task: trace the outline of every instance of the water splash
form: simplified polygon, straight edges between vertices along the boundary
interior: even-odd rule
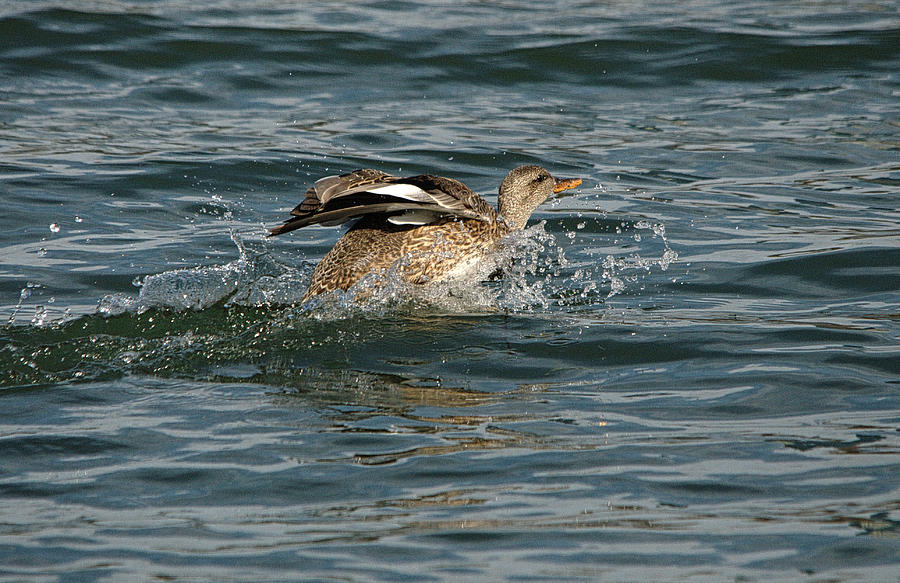
[[[493,313],[499,310],[515,312],[549,305],[547,278],[560,270],[554,264],[554,258],[564,258],[561,253],[548,255],[547,250],[556,247],[555,238],[545,230],[542,223],[510,234],[503,238],[498,249],[484,258],[473,270],[460,277],[419,285],[404,282],[401,273],[404,263],[399,261],[388,270],[369,274],[345,292],[337,290],[317,296],[308,302],[308,316],[318,319],[342,319],[352,315],[380,316],[394,311],[409,312],[424,310],[458,314]]]
[[[74,319],[67,310],[62,319],[51,317],[55,303],[40,283],[30,282],[22,289],[10,325],[19,313],[32,308],[29,328],[12,327],[6,331],[10,341],[0,348],[0,363],[11,371],[5,384],[19,385],[70,380],[81,381],[133,373],[167,376],[177,375],[221,377],[234,367],[264,382],[291,382],[303,360],[296,357],[312,350],[334,354],[339,360],[349,347],[361,341],[375,343],[396,326],[397,314],[414,319],[436,316],[444,327],[445,315],[486,315],[500,313],[552,313],[558,305],[567,310],[580,305],[601,306],[604,298],[624,291],[640,273],[666,267],[678,256],[666,246],[662,257],[647,259],[633,253],[624,257],[606,256],[601,265],[572,263],[564,251],[571,247],[567,237],[548,232],[543,222],[505,237],[498,250],[481,263],[471,276],[424,285],[406,284],[400,276],[401,263],[384,272],[370,274],[346,292],[331,292],[300,305],[313,265],[293,257],[283,261],[258,233],[246,236],[232,235],[239,257],[225,264],[172,270],[136,278],[137,294],[111,294],[100,300],[96,315]],[[664,240],[665,228],[650,224],[634,226],[650,233],[643,246],[653,239]]]
[[[31,298],[35,290],[40,290],[43,286],[39,283],[31,282],[27,282],[25,287],[20,290],[19,298],[11,314],[8,319],[7,324],[10,325],[14,324],[19,312],[20,312],[25,302]],[[31,323],[35,323],[33,319]]]
[[[134,284],[141,289],[136,297],[124,294],[110,294],[100,300],[97,311],[104,316],[114,316],[129,312],[142,313],[150,309],[189,310],[200,310],[221,302],[226,306],[248,306],[255,307],[298,304],[304,292],[308,274],[304,269],[290,266],[276,260],[269,252],[264,240],[257,236],[244,238],[233,232],[232,239],[239,250],[239,258],[224,265],[198,267],[172,270],[135,279]]]
[[[657,258],[645,258],[635,253],[624,257],[615,257],[611,255],[607,255],[602,264],[603,270],[602,276],[610,281],[610,291],[606,297],[608,299],[623,292],[626,288],[626,282],[638,282],[640,272],[649,274],[654,266],[663,271],[668,269],[671,263],[677,260],[679,254],[672,250],[666,237],[665,226],[661,223],[651,223],[646,220],[640,220],[633,225],[635,231],[633,236],[634,240],[640,242],[643,238],[640,231],[651,230],[653,238],[659,238],[664,247],[662,255]]]
[[[517,312],[578,304],[601,297],[608,299],[621,293],[655,268],[665,270],[678,258],[667,242],[664,225],[643,220],[622,228],[661,241],[664,248],[661,256],[647,258],[635,253],[624,256],[607,255],[597,264],[572,265],[564,254],[566,245],[560,245],[543,222],[505,236],[498,249],[480,262],[474,270],[463,277],[423,285],[407,284],[401,276],[402,260],[386,271],[370,273],[347,291],[335,291],[323,294],[300,306],[312,267],[288,265],[272,256],[265,240],[255,235],[249,237],[231,236],[240,253],[238,259],[223,265],[172,270],[136,279],[139,295],[111,294],[100,300],[98,312],[108,317],[128,312],[142,313],[150,309],[182,310],[201,310],[213,305],[276,308],[291,306],[300,309],[289,317],[295,317],[299,314],[321,320],[342,319],[352,315],[380,316],[390,312],[426,309],[455,313]],[[577,228],[581,232],[584,223],[580,222]]]
[[[292,257],[288,260],[276,256],[258,233],[232,233],[232,239],[238,251],[238,258],[226,264],[177,269],[135,278],[138,294],[119,293],[106,295],[99,301],[96,311],[106,317],[132,313],[140,314],[153,309],[175,311],[202,310],[218,304],[225,308],[245,307],[281,310],[287,307],[293,308],[288,317],[309,317],[322,320],[341,319],[352,315],[377,316],[392,312],[410,312],[423,309],[456,314],[469,313],[518,312],[600,303],[624,292],[654,270],[666,270],[679,256],[669,247],[664,224],[643,220],[615,225],[619,234],[631,233],[629,239],[641,243],[642,253],[652,240],[661,241],[664,248],[660,256],[645,257],[635,252],[623,256],[608,252],[597,261],[571,263],[564,250],[579,242],[570,243],[570,235],[586,233],[587,221],[580,220],[564,233],[561,244],[542,222],[504,237],[499,248],[464,277],[423,286],[404,283],[400,275],[401,263],[382,273],[370,274],[346,292],[332,292],[300,306],[312,269],[312,264]],[[71,312],[51,309],[44,298],[35,303],[34,292],[41,293],[42,284],[30,282],[22,290],[7,322],[12,325],[26,307],[34,310],[29,319],[33,326],[45,326],[71,320]]]
[[[563,274],[565,282],[558,291],[558,305],[571,306],[604,302],[637,286],[642,286],[642,280],[657,270],[665,272],[678,257],[678,253],[671,248],[667,239],[665,225],[645,220],[640,220],[634,223],[620,222],[608,227],[617,235],[610,244],[618,248],[621,236],[625,235],[633,248],[635,243],[640,244],[640,252],[632,251],[619,253],[606,251],[598,255],[600,259],[593,261],[581,261],[571,266],[571,273]],[[662,249],[659,254],[650,250],[661,243]],[[581,221],[576,227],[577,231],[584,230],[585,224]],[[587,255],[592,258],[598,251],[588,251]],[[572,240],[571,234],[577,234],[575,230],[566,232]],[[599,218],[596,223],[601,226]]]

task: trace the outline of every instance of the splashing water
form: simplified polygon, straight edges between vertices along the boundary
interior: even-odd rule
[[[421,285],[405,283],[401,276],[402,260],[384,272],[369,274],[345,292],[335,291],[317,296],[308,302],[311,316],[318,319],[339,319],[352,314],[361,314],[379,316],[392,311],[408,311],[426,309],[433,312],[460,313],[492,313],[498,310],[517,311],[550,305],[545,290],[546,282],[538,277],[559,270],[552,266],[553,260],[545,258],[545,251],[555,245],[555,239],[540,224],[506,236],[496,251],[486,256],[470,271],[456,277]]]
[[[309,274],[295,267],[285,265],[274,258],[265,247],[265,241],[258,238],[240,238],[236,233],[232,233],[232,239],[239,250],[239,258],[224,265],[172,270],[136,279],[134,284],[141,289],[137,297],[121,294],[110,294],[101,299],[98,308],[99,313],[106,316],[113,316],[128,312],[142,313],[147,310],[155,308],[178,310],[200,310],[223,301],[226,307],[231,305],[257,307],[295,304],[300,302],[304,289],[297,281],[305,281]]]
[[[382,273],[370,274],[345,292],[333,292],[316,298],[302,307],[299,313],[317,319],[340,319],[353,314],[378,316],[389,312],[427,309],[452,313],[494,312],[498,310],[516,312],[548,308],[553,305],[572,306],[608,299],[622,293],[656,268],[664,272],[679,255],[669,247],[664,224],[641,220],[628,227],[624,222],[615,231],[631,230],[634,242],[657,240],[664,246],[659,257],[644,257],[634,252],[624,256],[606,253],[596,262],[571,263],[566,257],[564,247],[572,244],[570,235],[584,232],[586,222],[581,220],[572,231],[566,231],[563,246],[542,222],[506,236],[497,250],[464,276],[423,286],[404,283],[400,275],[401,263]],[[305,261],[287,262],[271,254],[267,241],[256,234],[242,236],[232,231],[232,239],[238,250],[239,258],[225,264],[178,269],[136,278],[134,284],[140,289],[137,295],[119,293],[107,295],[98,302],[97,313],[107,317],[156,309],[180,311],[201,310],[217,304],[224,307],[277,308],[299,306],[309,280],[312,266]],[[67,310],[62,320],[45,306],[34,304],[30,324],[40,326],[57,323],[71,317]],[[30,282],[22,291],[7,324],[12,324],[40,284]]]
[[[640,220],[630,225],[624,222],[615,227],[616,235],[622,235],[627,231],[631,231],[630,239],[637,243],[641,243],[642,248],[650,248],[649,241],[656,240],[662,244],[662,253],[658,256],[645,257],[633,251],[625,256],[606,252],[596,263],[582,262],[575,266],[569,282],[568,289],[563,290],[563,297],[558,301],[559,305],[574,305],[601,300],[598,296],[603,294],[603,289],[609,287],[603,299],[607,300],[626,291],[630,286],[638,283],[656,268],[665,272],[672,263],[678,259],[678,254],[670,246],[666,236],[665,226],[660,223],[652,223],[646,220]],[[618,244],[618,238],[611,243]],[[578,229],[583,229],[580,222]],[[588,251],[589,257],[594,254]]]
[[[285,261],[273,254],[266,240],[255,233],[244,237],[232,233],[239,257],[225,264],[166,271],[135,279],[138,294],[109,294],[99,302],[96,317],[73,318],[67,308],[60,320],[48,306],[57,304],[41,283],[30,282],[24,287],[8,324],[13,324],[17,314],[31,309],[29,329],[8,328],[10,341],[0,351],[10,368],[7,382],[17,384],[98,379],[132,372],[166,376],[207,370],[213,379],[236,367],[251,377],[289,383],[297,372],[296,355],[313,348],[341,351],[348,341],[369,334],[384,334],[384,328],[371,324],[387,316],[393,323],[397,314],[428,317],[546,312],[554,307],[600,306],[605,298],[621,293],[656,267],[664,270],[678,255],[667,246],[663,225],[634,225],[665,244],[662,257],[647,259],[633,253],[621,258],[608,254],[599,265],[588,262],[573,263],[566,258],[567,236],[562,246],[543,222],[504,237],[499,248],[464,277],[422,285],[408,284],[400,277],[401,263],[382,273],[371,273],[346,292],[330,292],[300,305],[312,272],[312,264],[295,258]]]
[[[303,307],[303,312],[317,319],[339,319],[352,314],[381,315],[391,311],[426,307],[435,310],[457,313],[469,312],[516,311],[549,306],[553,277],[558,274],[566,259],[561,249],[542,223],[506,236],[497,251],[489,255],[465,276],[424,285],[406,284],[399,275],[404,264],[399,262],[387,271],[369,274],[347,291],[336,291],[318,296]],[[98,312],[105,316],[144,312],[151,309],[182,310],[200,310],[219,303],[224,306],[271,307],[299,305],[309,280],[309,268],[299,269],[276,260],[269,251],[265,241],[254,237],[242,238],[233,234],[232,238],[239,251],[239,258],[223,265],[178,269],[137,278],[134,283],[140,290],[137,296],[122,294],[108,294],[99,303]],[[502,278],[484,283],[502,271]]]
[[[18,300],[7,322],[10,325],[14,323],[18,314],[22,308],[24,303],[32,297],[34,290],[38,290],[43,287],[40,283],[30,282],[30,281],[26,283],[26,287],[21,289]],[[43,310],[42,306],[36,306],[35,308],[36,312],[40,308]],[[32,324],[36,323],[34,319],[32,319]]]

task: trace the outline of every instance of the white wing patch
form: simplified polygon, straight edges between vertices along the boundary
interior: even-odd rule
[[[400,214],[389,217],[387,221],[396,225],[425,225],[433,222],[442,217],[444,213],[427,210],[416,209],[406,211]]]
[[[366,188],[365,191],[375,194],[387,195],[417,201],[432,201],[432,196],[428,193],[415,185],[402,183],[379,186],[374,188]]]
[[[392,217],[389,222],[400,225],[418,225],[433,222],[448,214],[483,220],[487,220],[468,207],[465,202],[453,194],[436,189],[428,191],[414,184],[400,181],[386,183],[381,180],[400,180],[383,173],[379,176],[373,176],[374,181],[365,180],[360,184],[353,185],[348,179],[348,175],[323,177],[316,182],[313,189],[314,193],[312,197],[308,194],[306,198],[314,198],[321,209],[333,200],[363,193],[368,193],[393,198],[398,202],[407,200],[413,206],[434,206],[434,210],[429,217],[428,209],[411,209],[406,213]],[[361,209],[370,205],[362,204]],[[358,216],[366,213],[361,211]]]
[[[458,199],[450,194],[439,191],[426,191],[412,184],[404,183],[397,183],[368,188],[365,189],[366,192],[396,197],[411,201],[432,204],[443,208],[450,209],[458,212],[466,209],[465,205]]]

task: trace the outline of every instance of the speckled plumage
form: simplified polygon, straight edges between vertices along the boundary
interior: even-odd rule
[[[294,216],[270,231],[270,235],[277,235],[311,224],[335,224],[356,218],[360,218],[325,256],[315,269],[303,300],[334,289],[347,290],[368,274],[396,267],[402,278],[409,283],[423,284],[444,279],[460,267],[478,261],[495,246],[496,241],[513,230],[523,228],[534,209],[554,192],[578,186],[581,180],[555,180],[543,167],[522,165],[509,173],[500,188],[499,206],[502,217],[483,199],[459,181],[431,175],[398,178],[373,169],[364,169],[340,176],[326,177],[307,190],[305,200],[290,213]]]

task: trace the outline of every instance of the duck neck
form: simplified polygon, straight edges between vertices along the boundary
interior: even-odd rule
[[[504,204],[504,199],[502,196],[498,203],[499,214],[509,226],[511,230],[520,230],[524,228],[532,213],[530,209],[524,208],[520,205],[514,205]]]

